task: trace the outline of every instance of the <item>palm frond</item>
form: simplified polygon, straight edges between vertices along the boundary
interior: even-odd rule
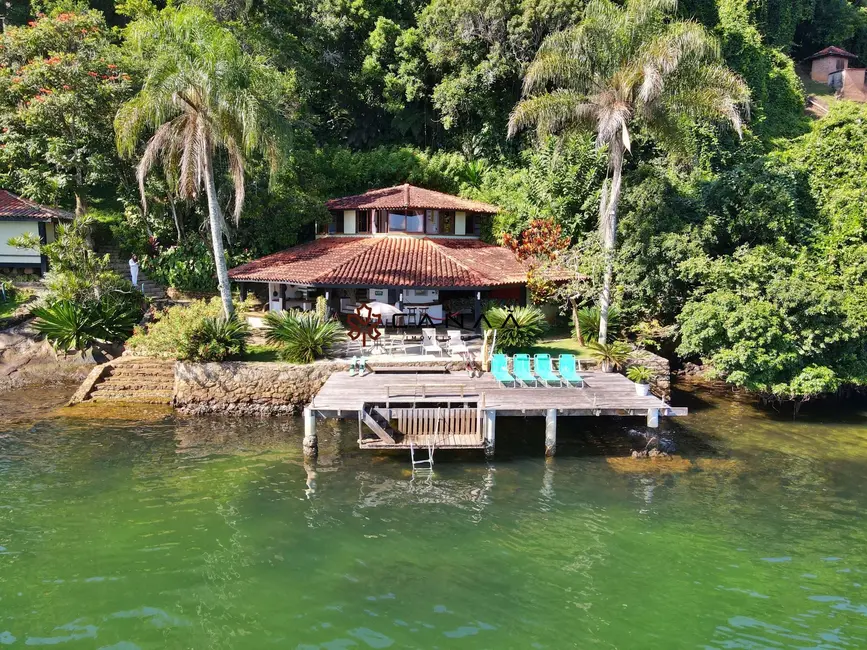
[[[560,89],[549,93],[523,99],[516,106],[509,117],[509,137],[529,126],[534,126],[540,136],[556,133],[568,128],[593,126],[595,122],[597,107],[587,102],[584,96],[570,90]]]

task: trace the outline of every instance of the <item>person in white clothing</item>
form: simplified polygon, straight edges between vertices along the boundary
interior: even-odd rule
[[[132,284],[137,287],[138,286],[138,282],[139,266],[137,257],[134,253],[129,261],[131,280]]]

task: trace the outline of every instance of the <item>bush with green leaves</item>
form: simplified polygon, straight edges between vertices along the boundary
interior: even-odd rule
[[[134,334],[127,342],[126,347],[137,354],[177,359],[182,357],[182,348],[193,332],[200,328],[206,319],[218,319],[222,314],[222,305],[218,297],[210,300],[195,300],[183,305],[174,305],[165,310],[156,313],[153,321],[144,327],[137,328]],[[243,311],[248,307],[248,303],[235,303],[236,311]]]
[[[632,366],[627,369],[626,374],[628,379],[638,384],[649,384],[653,377],[653,371],[651,368],[644,366]]]
[[[187,333],[178,346],[180,359],[196,361],[219,362],[242,356],[246,351],[247,343],[251,335],[251,330],[246,321],[235,318],[227,320],[221,317],[214,318],[210,317],[201,321]]]
[[[178,244],[167,246],[158,245],[141,258],[142,269],[152,279],[167,287],[173,287],[183,291],[198,292],[215,291],[217,286],[216,269],[209,245],[200,236],[192,236],[184,239]],[[245,249],[236,254],[227,254],[227,263],[230,268],[249,261],[252,257]]]
[[[598,336],[600,319],[600,308],[596,306],[581,309],[577,311],[577,317],[579,326],[581,330],[582,337],[586,343],[594,342],[598,340]],[[610,305],[608,315],[608,335],[611,337],[617,337],[620,331],[620,310],[614,305]]]
[[[509,352],[519,351],[533,346],[549,328],[543,312],[536,306],[520,306],[513,308],[493,307],[486,311],[482,320],[482,324],[485,329],[497,330],[497,348]]]
[[[631,352],[630,346],[626,343],[622,341],[614,341],[610,343],[601,343],[597,342],[588,343],[587,347],[591,356],[600,362],[600,365],[603,371],[607,372],[618,369],[624,366]]]
[[[266,338],[270,342],[279,346],[279,355],[283,360],[295,363],[305,364],[330,356],[333,347],[344,338],[344,329],[339,321],[332,319],[322,319],[316,312],[302,312],[295,310],[280,312],[269,312],[265,319]]]
[[[80,303],[69,301],[59,301],[36,308],[31,312],[37,319],[34,324],[34,328],[46,337],[56,349],[66,352],[73,350],[83,352],[96,344],[121,342],[131,335],[136,324],[141,316],[141,311],[124,303],[110,300],[105,300],[94,303]]]

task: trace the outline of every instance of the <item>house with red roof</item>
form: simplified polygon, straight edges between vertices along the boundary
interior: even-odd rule
[[[827,84],[836,90],[839,98],[859,102],[867,102],[867,85],[865,85],[865,68],[852,67],[853,62],[857,59],[856,55],[838,47],[830,46],[816,53],[807,59],[811,64],[811,78],[815,81]]]
[[[314,240],[230,269],[229,276],[241,289],[242,294],[258,288],[258,295],[266,285],[271,310],[294,308],[311,309],[317,296],[324,295],[333,311],[350,314],[360,303],[375,302],[399,305],[403,312],[419,320],[425,313],[436,324],[449,315],[461,313],[478,318],[482,301],[489,299],[512,299],[522,303],[526,300],[527,269],[509,249],[483,242],[481,236],[498,210],[497,206],[406,184],[330,200],[325,204],[332,218],[320,226]]]
[[[11,246],[7,243],[11,238],[29,234],[38,236],[42,243],[49,243],[55,240],[55,228],[59,223],[74,219],[73,213],[44,206],[16,195],[6,190],[0,189],[0,272],[9,271],[22,271],[29,274],[36,273],[44,273],[47,269],[47,260],[36,250],[23,250]]]

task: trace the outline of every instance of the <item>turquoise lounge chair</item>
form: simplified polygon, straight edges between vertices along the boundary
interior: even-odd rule
[[[555,374],[553,370],[550,354],[536,354],[534,360],[535,372],[539,380],[547,386],[551,383],[555,383],[559,386],[562,386],[563,382],[562,378]]]
[[[503,354],[494,354],[492,358],[491,368],[491,372],[497,382],[502,385],[509,384],[516,385],[516,380],[508,371],[508,358]]]
[[[576,384],[583,388],[585,384],[583,379],[576,370],[576,360],[574,355],[570,354],[561,354],[559,358],[559,366],[558,368],[560,376],[567,385]]]
[[[538,379],[531,370],[530,365],[530,358],[528,354],[516,354],[513,359],[513,372],[515,377],[520,384],[527,386],[531,381],[534,386],[538,386]]]

